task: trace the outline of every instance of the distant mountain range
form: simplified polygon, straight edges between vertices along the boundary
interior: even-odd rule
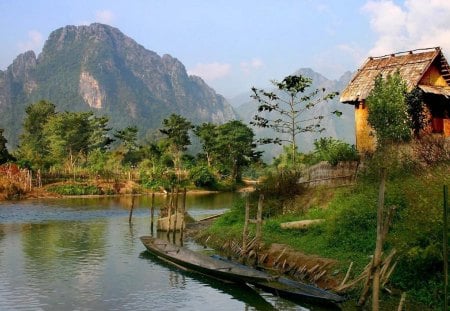
[[[344,105],[339,102],[339,95],[334,99],[322,104],[319,114],[326,116],[331,112],[337,110],[342,111],[342,116],[338,117],[332,116],[325,118],[321,124],[325,127],[325,131],[319,134],[306,133],[298,136],[297,142],[300,152],[307,152],[313,149],[314,140],[323,137],[332,137],[340,139],[354,145],[354,108],[350,105]],[[312,79],[311,89],[321,88],[325,88],[327,92],[342,91],[350,80],[352,76],[352,72],[346,72],[337,80],[330,80],[309,68],[302,68],[291,74],[294,75],[301,75]],[[257,101],[250,98],[253,93],[249,92],[237,96],[230,100],[235,108],[241,119],[247,123],[251,121],[256,113],[258,105]],[[272,158],[280,153],[282,149],[281,146],[267,145],[260,148],[265,151],[263,156],[265,160],[270,162]],[[274,132],[270,129],[254,128],[255,133],[257,137],[275,137],[280,134]],[[266,91],[276,91],[267,87]],[[241,100],[246,100],[242,104],[238,104]],[[278,82],[284,78],[279,78]]]
[[[5,135],[9,142],[9,146],[14,148],[18,143],[26,106],[42,99],[48,100],[55,104],[58,111],[81,111],[92,110],[99,115],[108,115],[110,119],[110,126],[117,129],[132,125],[137,125],[141,136],[150,135],[161,126],[162,120],[172,113],[181,114],[194,123],[209,122],[222,123],[236,118],[236,114],[223,96],[219,95],[200,78],[188,75],[183,64],[175,58],[169,55],[160,56],[140,45],[117,29],[106,25],[96,23],[88,26],[67,26],[56,30],[51,33],[38,57],[31,51],[19,55],[5,71],[0,71],[0,128],[5,128]]]
[[[172,113],[181,114],[195,124],[206,122],[222,123],[237,118],[249,123],[256,111],[257,103],[251,100],[250,92],[236,97],[228,102],[223,96],[218,94],[199,77],[188,75],[184,66],[180,61],[169,55],[160,56],[154,52],[146,49],[114,27],[97,23],[87,26],[67,26],[53,31],[45,43],[42,51],[37,57],[32,50],[19,55],[5,71],[0,71],[0,127],[5,129],[4,134],[8,141],[10,150],[18,145],[26,106],[43,99],[48,100],[55,104],[58,111],[93,111],[98,115],[107,115],[110,119],[110,126],[114,129],[120,129],[134,124],[139,128],[140,138],[151,137],[161,126],[162,120]],[[323,114],[336,109],[345,112],[341,118],[332,118],[325,120],[324,124],[327,130],[321,136],[333,136],[353,143],[354,131],[353,110],[351,106],[341,104],[336,99],[324,107]],[[300,74],[312,78],[314,88],[324,87],[329,91],[342,91],[352,75],[346,72],[338,81],[328,79],[310,69],[301,69],[293,74]],[[303,151],[309,151],[317,135],[306,134],[299,138],[299,148]],[[269,160],[282,149],[272,147],[266,149],[265,159]],[[254,128],[258,137],[274,135],[271,131]]]

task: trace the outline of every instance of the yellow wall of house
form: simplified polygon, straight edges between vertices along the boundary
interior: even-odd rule
[[[376,148],[376,138],[370,133],[373,131],[367,120],[368,116],[368,110],[366,106],[362,104],[356,104],[355,107],[355,119],[356,139],[356,143],[357,149],[360,153],[373,152]]]
[[[419,84],[429,85],[434,86],[448,86],[447,82],[445,80],[442,76],[439,70],[436,66],[432,65],[427,71],[422,78]]]
[[[442,76],[439,70],[436,66],[432,65],[427,71],[422,78],[419,84],[422,84],[436,86],[449,86],[445,79]],[[445,118],[444,120],[443,118],[443,134],[446,138],[450,136],[450,119]]]
[[[443,120],[443,133],[444,137],[450,137],[450,119],[447,118]]]

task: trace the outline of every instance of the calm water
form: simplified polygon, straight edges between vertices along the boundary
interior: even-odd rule
[[[51,199],[0,203],[0,310],[216,310],[325,310],[315,307],[298,305],[262,292],[257,292],[252,289],[228,285],[176,269],[152,257],[140,243],[139,236],[150,234],[149,197],[136,197],[132,226],[128,222],[128,209],[131,203],[131,197],[116,197],[114,198]],[[197,219],[228,210],[237,195],[229,194],[187,196],[188,214]],[[164,197],[157,197],[156,206],[161,206]],[[187,247],[195,249],[201,248],[189,241]]]

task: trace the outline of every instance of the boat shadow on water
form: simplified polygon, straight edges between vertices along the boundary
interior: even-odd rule
[[[244,284],[232,283],[224,283],[223,281],[179,267],[175,267],[174,265],[147,251],[144,251],[140,253],[139,257],[143,259],[149,260],[162,266],[169,270],[174,271],[193,279],[220,292],[224,293],[243,303],[247,306],[254,308],[257,310],[277,310],[274,306],[263,298],[259,293],[249,286]]]

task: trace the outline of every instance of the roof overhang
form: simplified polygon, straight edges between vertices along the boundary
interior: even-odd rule
[[[419,85],[417,86],[425,92],[425,93],[429,93],[438,95],[442,95],[446,97],[446,98],[450,98],[450,87],[446,86],[437,86],[423,85]]]

